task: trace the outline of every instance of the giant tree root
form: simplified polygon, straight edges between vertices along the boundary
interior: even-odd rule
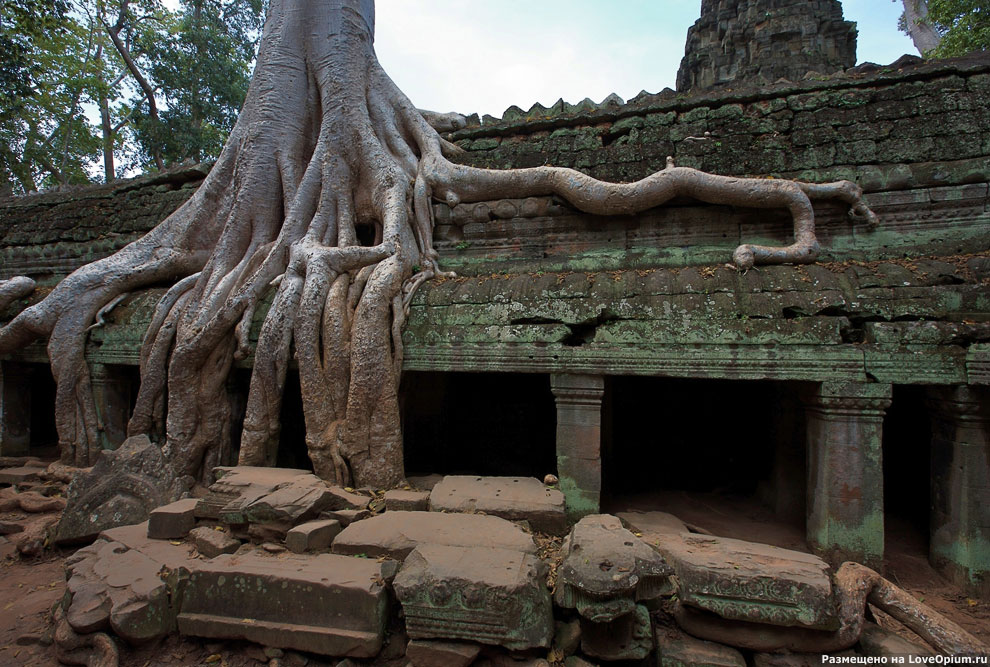
[[[82,635],[75,632],[71,627],[65,617],[65,612],[59,604],[54,613],[55,628],[54,641],[57,660],[63,664],[76,665],[84,665],[88,667],[118,667],[119,661],[119,652],[115,641],[108,634],[100,632]]]
[[[57,385],[56,420],[63,463],[83,467],[95,463],[100,448],[99,423],[84,353],[87,331],[120,296],[151,284],[174,283],[157,306],[141,350],[141,384],[128,435],[165,433],[164,452],[178,476],[203,477],[229,447],[231,410],[225,386],[233,361],[255,354],[238,462],[247,465],[272,464],[279,439],[281,400],[292,350],[298,362],[308,450],[317,474],[336,483],[388,487],[404,477],[398,396],[403,354],[401,332],[415,288],[440,273],[432,243],[433,201],[464,202],[558,194],[584,212],[606,215],[631,214],[682,196],[733,206],[788,209],[794,220],[794,244],[782,247],[741,245],[733,259],[743,269],[759,263],[810,262],[818,255],[811,198],[836,198],[851,205],[854,216],[875,223],[857,185],[847,182],[813,185],[781,180],[723,177],[673,165],[634,184],[607,184],[570,169],[547,167],[501,171],[473,168],[449,161],[460,149],[445,141],[380,68],[373,49],[374,9],[370,0],[272,0],[248,100],[210,176],[188,202],[149,233],[112,256],[76,270],[43,299],[0,329],[0,356],[45,335]],[[275,289],[253,351],[250,333],[256,310]],[[460,122],[428,113],[432,122],[454,128]]]
[[[852,561],[841,564],[833,579],[840,626],[838,630],[831,632],[729,620],[706,612],[700,612],[679,604],[675,616],[678,624],[687,632],[697,637],[751,650],[764,652],[787,651],[817,653],[840,651],[851,647],[858,641],[863,628],[867,602],[889,614],[917,634],[940,653],[955,655],[986,655],[990,649],[958,625],[882,577],[871,569]]]

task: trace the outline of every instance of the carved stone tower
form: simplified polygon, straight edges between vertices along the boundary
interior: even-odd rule
[[[780,78],[798,81],[810,71],[827,74],[856,65],[856,23],[843,20],[840,0],[702,0],[701,17],[688,31],[686,47],[677,78],[677,88],[680,93],[733,85],[771,83]]]

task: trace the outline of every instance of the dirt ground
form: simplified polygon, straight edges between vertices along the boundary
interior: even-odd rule
[[[65,593],[64,561],[73,550],[49,551],[37,558],[25,559],[18,556],[13,541],[9,537],[0,537],[0,666],[21,666],[54,667],[58,665],[50,637],[50,614],[53,606]],[[605,510],[614,512],[626,509],[661,509],[677,515],[690,524],[715,534],[771,544],[807,552],[802,526],[780,523],[769,510],[755,501],[710,494],[672,492],[623,499]],[[990,601],[973,599],[940,577],[927,563],[925,538],[916,529],[896,520],[887,520],[885,571],[887,577],[957,623],[984,642],[990,645]],[[167,641],[144,647],[121,647],[121,667],[172,667],[191,665],[214,667],[246,667],[268,664],[268,658],[258,646],[241,642],[209,642],[192,638],[171,637]],[[278,661],[295,667],[337,664],[289,652]],[[912,634],[892,619],[876,611],[879,624],[906,636]],[[0,513],[0,520],[10,520],[18,515]]]

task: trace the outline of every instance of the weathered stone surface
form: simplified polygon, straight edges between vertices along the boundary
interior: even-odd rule
[[[545,566],[536,556],[518,551],[488,547],[466,547],[422,545],[409,555],[394,582],[394,588],[405,613],[407,633],[413,639],[463,639],[520,650],[537,647],[549,647],[553,634],[552,604],[545,583]]]
[[[396,512],[389,512],[349,525],[334,539],[332,548],[335,553],[352,555],[385,556],[403,561],[417,546],[428,544],[468,547],[472,546],[505,549],[535,554],[536,546],[531,537],[509,521],[493,516],[431,512]]]
[[[434,511],[441,511],[466,513],[481,512],[511,520],[527,520],[535,531],[559,535],[565,531],[567,526],[564,497],[560,491],[545,487],[540,480],[534,478],[502,477],[448,476],[435,486],[430,495],[430,508]]]
[[[582,617],[597,623],[613,621],[620,616],[633,612],[638,601],[651,600],[674,591],[668,578],[674,571],[658,552],[652,549],[623,527],[619,519],[610,515],[589,515],[579,521],[564,541],[556,591],[556,603],[563,607],[576,609]]]
[[[642,540],[659,551],[676,572],[679,599],[685,604],[716,613],[723,618],[785,626],[797,626],[825,630],[836,630],[838,621],[834,607],[829,565],[817,556],[745,541],[678,532],[679,521],[663,513],[621,513],[620,517],[633,530],[642,534]]]
[[[581,647],[583,652],[589,656],[609,661],[622,660],[641,660],[651,653],[654,645],[652,626],[648,610],[642,605],[636,605],[633,611],[607,623],[594,623],[581,618]]]
[[[565,659],[564,663],[565,667],[596,667],[594,664],[578,656],[570,656]]]
[[[323,512],[319,515],[321,519],[330,519],[337,520],[341,526],[345,528],[354,522],[369,518],[372,516],[371,512],[365,509],[344,509],[340,510],[332,510]]]
[[[581,633],[579,620],[575,619],[568,621],[561,621],[559,620],[555,622],[555,632],[553,642],[553,646],[565,656],[571,655],[577,651],[580,645]]]
[[[411,662],[414,667],[466,667],[472,663],[479,654],[481,646],[473,643],[413,639],[406,647],[406,656]]]
[[[878,624],[866,622],[864,626],[858,644],[859,651],[862,655],[886,658],[914,656],[929,656],[934,655],[931,649],[921,644],[917,644],[882,628]]]
[[[386,492],[384,497],[386,510],[391,511],[424,511],[428,510],[430,495],[429,491],[393,489]]]
[[[287,531],[285,542],[287,549],[295,553],[302,553],[308,551],[316,551],[329,548],[333,539],[341,530],[341,525],[337,520],[326,519],[304,523]]]
[[[443,475],[435,474],[426,475],[408,476],[407,480],[413,488],[430,491],[443,479]]]
[[[659,667],[746,667],[746,661],[738,650],[718,643],[700,640],[685,636],[684,638],[663,643],[658,640],[657,653]]]
[[[783,78],[799,82],[811,71],[823,76],[853,66],[856,62],[856,23],[843,20],[842,9],[838,0],[719,0],[702,0],[701,17],[688,31],[686,52],[677,75],[677,88],[680,93],[731,85],[740,86],[771,83]]]
[[[162,637],[175,629],[174,589],[177,581],[199,562],[191,556],[187,545],[174,545],[167,541],[148,539],[146,523],[104,531],[95,543],[78,551],[66,561],[68,580],[67,589],[72,598],[65,617],[76,632],[85,633],[111,628],[117,635],[131,642],[139,643]]]
[[[371,560],[327,554],[277,557],[251,552],[235,556],[225,555],[199,565],[183,588],[178,625],[180,633],[213,638],[244,639],[265,645],[335,656],[374,657],[382,647],[388,602],[382,563]]]
[[[148,537],[156,539],[183,539],[196,525],[195,511],[198,501],[195,497],[179,500],[164,506],[154,509],[150,514],[148,524]]]
[[[58,526],[55,539],[58,544],[69,544],[90,541],[101,531],[120,526],[137,524],[146,521],[151,511],[174,500],[181,493],[182,485],[174,476],[159,447],[150,442],[146,435],[130,437],[116,451],[105,451],[90,471],[80,473],[69,486],[67,493],[67,505]]]
[[[313,474],[301,470],[240,466],[231,468],[222,468],[223,474],[210,488],[211,492],[223,496],[234,496],[220,509],[218,519],[229,524],[282,524],[290,527],[304,521],[317,518],[322,511],[354,507],[355,502],[367,504],[367,497],[349,493],[342,489],[332,488]]]
[[[0,485],[16,485],[31,481],[35,481],[39,479],[40,474],[44,471],[44,467],[32,466],[0,468]]]
[[[22,524],[12,521],[0,521],[0,535],[7,535],[21,532],[25,529]]]
[[[241,542],[221,530],[217,530],[208,526],[203,526],[190,531],[189,536],[199,553],[208,558],[213,558],[223,554],[232,554],[241,546]]]

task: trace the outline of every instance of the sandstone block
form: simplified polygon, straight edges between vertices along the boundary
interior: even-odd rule
[[[158,446],[150,442],[146,435],[129,437],[116,451],[104,451],[92,469],[78,472],[67,490],[67,506],[59,522],[55,539],[58,544],[71,544],[92,541],[101,531],[119,526],[133,525],[145,522],[152,510],[173,501],[181,491],[181,482],[177,480]]]
[[[155,539],[182,539],[194,528],[196,523],[195,512],[198,500],[193,498],[179,500],[175,502],[155,509],[150,513],[148,525],[148,537]]]
[[[140,643],[165,636],[175,630],[175,583],[200,561],[190,556],[187,545],[174,545],[167,541],[148,539],[146,523],[104,531],[97,542],[78,551],[65,561],[68,578],[67,589],[72,598],[65,617],[76,632],[85,633],[111,629],[119,636],[131,642]]]
[[[654,646],[652,626],[648,610],[642,605],[635,605],[633,611],[608,622],[596,623],[581,617],[581,649],[586,655],[608,661],[631,660],[640,660],[649,655]]]
[[[239,540],[235,539],[224,532],[207,526],[192,529],[189,535],[200,554],[209,558],[213,558],[223,554],[231,554],[237,551],[241,544]]]
[[[836,630],[838,621],[833,602],[829,564],[816,556],[762,544],[677,531],[677,522],[664,513],[622,513],[622,518],[633,530],[642,533],[642,540],[660,552],[676,572],[679,598],[684,604],[713,612],[722,618],[784,626],[796,626],[822,630]]]
[[[330,519],[337,520],[341,526],[345,528],[354,522],[366,519],[372,516],[371,512],[366,509],[343,509],[339,510],[332,510],[323,512],[319,515],[321,519]]]
[[[226,524],[284,524],[290,527],[304,521],[317,518],[321,511],[342,507],[342,502],[323,481],[311,473],[299,470],[244,466],[223,469],[223,475],[210,488],[210,492],[222,497],[232,497],[219,511],[219,519]],[[203,501],[214,500],[205,497]]]
[[[44,471],[44,467],[30,466],[22,466],[18,467],[0,468],[0,485],[16,485],[31,481],[35,481],[39,479],[39,475]]]
[[[184,586],[177,625],[181,633],[211,638],[244,639],[268,646],[338,656],[365,658],[375,656],[382,647],[388,600],[382,564],[372,560],[328,554],[278,557],[253,552],[234,556],[226,555],[199,564]]]
[[[407,633],[413,639],[461,639],[502,646],[514,650],[549,646],[553,633],[552,603],[545,582],[545,566],[536,556],[518,551],[488,547],[467,547],[424,545],[417,548],[409,555],[394,581],[394,590],[405,612]]]
[[[514,524],[498,517],[466,514],[450,514],[435,512],[412,512],[392,511],[347,526],[334,540],[332,549],[335,553],[356,555],[361,554],[374,557],[385,556],[403,561],[417,546],[428,544],[455,546],[473,546],[505,549],[535,554],[536,546],[531,537]]]
[[[333,539],[341,530],[340,523],[335,520],[328,519],[304,523],[288,531],[286,535],[285,543],[287,548],[294,553],[302,553],[308,551],[314,551],[329,548]]]
[[[567,527],[564,495],[558,490],[545,487],[540,480],[533,478],[501,477],[447,476],[432,489],[430,497],[430,508],[434,511],[471,513],[479,512],[512,520],[525,520],[538,532],[562,535]]]
[[[718,643],[700,640],[689,637],[667,642],[658,646],[657,650],[659,667],[745,667],[746,661],[738,650]]]
[[[633,611],[638,601],[651,600],[674,591],[669,577],[674,571],[660,555],[622,526],[618,518],[610,515],[590,515],[581,519],[574,527],[564,542],[556,592],[556,603],[565,608],[576,608],[583,618],[599,623],[608,622]]]
[[[414,667],[466,667],[472,663],[478,655],[481,649],[480,645],[471,643],[423,640],[411,640],[406,648],[406,656],[411,662]]]
[[[387,511],[426,511],[429,505],[430,491],[424,491],[393,489],[386,492],[384,497],[385,501],[385,506]]]

